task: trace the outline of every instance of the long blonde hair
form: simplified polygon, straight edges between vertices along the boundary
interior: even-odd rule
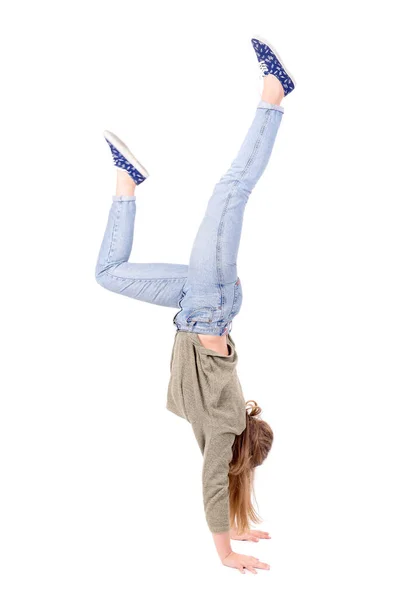
[[[230,526],[237,529],[239,533],[250,528],[250,522],[260,523],[261,519],[254,507],[252,500],[254,496],[254,467],[261,465],[267,456],[271,448],[273,440],[273,433],[271,427],[264,421],[258,417],[262,410],[255,401],[249,399],[246,403],[246,427],[242,433],[237,436],[232,447],[233,454],[229,470],[229,494],[230,516]]]

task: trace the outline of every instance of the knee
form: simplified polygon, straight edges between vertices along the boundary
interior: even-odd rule
[[[247,176],[243,169],[239,170],[235,168],[231,168],[225,173],[215,187],[216,192],[220,191],[226,193],[230,192],[234,192],[239,194],[248,196],[251,192],[253,187]]]
[[[106,275],[108,267],[107,267],[103,265],[97,264],[95,270],[95,279],[97,283],[101,286],[105,288],[107,288],[110,286],[106,283],[109,279]]]

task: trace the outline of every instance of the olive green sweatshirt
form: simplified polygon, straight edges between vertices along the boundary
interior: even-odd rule
[[[228,333],[227,340],[229,357],[204,347],[196,333],[183,331],[176,331],[170,364],[171,374],[168,388],[167,409],[186,420],[191,424],[198,444],[203,455],[203,464],[202,477],[204,510],[209,529],[214,533],[229,531],[229,482],[228,478],[229,464],[232,459],[232,445],[235,439],[246,427],[246,409],[242,389],[236,371],[238,358],[234,342]]]

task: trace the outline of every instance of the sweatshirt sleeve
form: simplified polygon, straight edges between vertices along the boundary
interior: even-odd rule
[[[229,516],[229,465],[232,459],[232,448],[235,438],[235,434],[230,432],[221,432],[209,426],[195,433],[201,447],[203,444],[203,467],[202,472],[203,500],[206,519],[211,533],[219,533],[229,531],[230,527]]]

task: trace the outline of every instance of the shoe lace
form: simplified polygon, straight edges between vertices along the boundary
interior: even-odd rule
[[[267,71],[268,73],[268,67],[266,62],[262,60],[262,61],[259,62],[259,66],[261,73],[261,77],[265,76],[265,72]]]

